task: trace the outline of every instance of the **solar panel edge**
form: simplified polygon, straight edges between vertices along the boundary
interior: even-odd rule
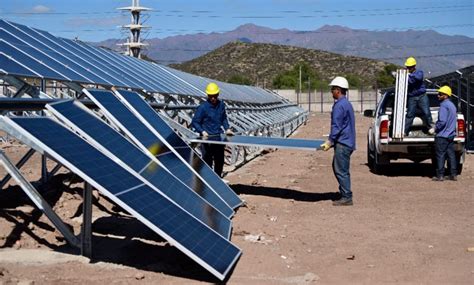
[[[130,168],[127,164],[113,154],[80,128],[80,127],[75,124],[59,112],[53,108],[55,104],[71,103],[77,105],[75,100],[67,100],[67,101],[51,103],[46,105],[46,107],[53,115],[61,120],[66,125],[73,129],[77,133],[78,133],[83,137],[87,138],[87,142],[101,152],[107,155],[115,158],[114,161],[124,168],[133,175],[139,179],[153,189],[158,192],[180,208],[187,212],[190,215],[197,219],[202,223],[206,225],[211,231],[216,231],[196,217],[191,213],[165,194],[161,190],[148,180],[134,170]],[[229,221],[229,226],[224,233],[217,233],[228,239],[231,237],[232,224],[229,218],[204,200],[202,197],[198,196],[201,199],[211,207],[221,214],[223,218]],[[88,112],[91,112],[84,107],[78,106]],[[168,173],[172,174],[168,170]],[[167,167],[162,166],[163,168]],[[179,180],[178,178],[175,179]]]
[[[22,141],[22,138],[27,138],[27,141],[33,141],[35,145],[43,149],[44,152],[48,153],[69,169],[80,176],[97,189],[104,193],[107,197],[134,215],[142,218],[141,222],[145,224],[170,242],[170,244],[176,247],[190,257],[195,257],[192,259],[222,281],[238,259],[242,255],[242,250],[229,241],[223,240],[238,251],[233,260],[229,265],[224,272],[220,272],[213,268],[207,263],[178,242],[152,223],[149,220],[119,199],[100,184],[76,167],[71,163],[42,142],[19,125],[10,118],[1,115],[2,124],[3,123],[18,131],[21,135],[16,138]],[[38,119],[36,118],[26,118],[31,120]],[[201,223],[200,221],[191,216],[192,218]]]

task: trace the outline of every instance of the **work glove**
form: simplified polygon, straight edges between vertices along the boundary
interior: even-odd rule
[[[434,135],[435,133],[435,129],[434,128],[430,128],[428,131],[428,132],[430,135]]]
[[[231,130],[230,128],[226,130],[225,134],[228,136],[233,136],[234,135],[234,131],[233,133],[232,128]]]
[[[332,146],[331,142],[329,140],[324,143],[320,145],[320,149],[324,151],[328,151]]]
[[[206,140],[207,138],[208,140],[209,134],[205,131],[203,131],[202,134],[202,139]]]

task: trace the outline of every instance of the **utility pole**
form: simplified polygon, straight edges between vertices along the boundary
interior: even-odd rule
[[[310,78],[308,75],[308,111],[311,112],[311,85]]]
[[[302,76],[301,65],[299,65],[299,82],[297,96],[297,104],[299,107],[299,102],[301,91]]]
[[[119,44],[120,46],[124,46],[127,48],[126,55],[132,56],[137,58],[141,58],[141,52],[142,48],[149,45],[141,41],[140,34],[141,34],[141,30],[147,28],[151,28],[148,26],[144,26],[140,20],[141,12],[145,11],[149,11],[152,9],[144,7],[140,7],[139,0],[132,0],[132,6],[127,7],[117,8],[119,10],[130,11],[131,15],[131,23],[127,25],[123,25],[122,29],[130,31],[130,35],[126,43]]]

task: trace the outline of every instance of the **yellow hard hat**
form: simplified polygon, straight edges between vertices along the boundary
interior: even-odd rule
[[[446,85],[443,86],[438,89],[438,93],[440,93],[444,94],[448,96],[451,96],[452,95],[452,91],[450,87]]]
[[[207,95],[215,95],[219,94],[220,90],[217,84],[212,82],[208,84],[206,88],[206,91],[205,91]]]
[[[416,65],[417,63],[414,57],[408,57],[405,63],[406,68],[407,67],[411,67]]]

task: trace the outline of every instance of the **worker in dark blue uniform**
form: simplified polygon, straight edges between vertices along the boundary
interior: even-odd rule
[[[348,206],[353,205],[350,174],[350,158],[356,147],[356,136],[354,111],[351,103],[347,100],[346,95],[349,88],[348,81],[343,77],[338,76],[330,83],[332,95],[335,100],[331,115],[331,131],[328,140],[319,147],[326,152],[332,147],[334,147],[334,153],[332,166],[334,174],[339,184],[339,190],[341,195],[340,199],[333,202],[333,206]]]
[[[446,85],[438,89],[438,99],[441,101],[438,115],[438,119],[435,126],[435,134],[436,132],[435,141],[436,165],[436,176],[432,177],[434,181],[444,181],[444,168],[447,156],[449,164],[450,168],[450,174],[449,179],[455,181],[457,180],[457,164],[454,147],[454,139],[456,135],[457,115],[457,111],[455,106],[449,98],[452,93],[452,89]]]
[[[199,105],[195,113],[191,123],[192,128],[201,135],[203,140],[219,140],[221,139],[220,135],[224,133],[224,129],[226,135],[233,135],[233,131],[230,129],[224,102],[218,99],[220,90],[217,84],[213,83],[209,83],[206,88],[207,100]],[[203,159],[209,166],[214,168],[215,173],[221,177],[224,164],[224,157],[225,145],[217,144],[207,144],[203,143],[201,146],[201,151]]]
[[[414,57],[410,57],[406,60],[405,65],[409,72],[408,85],[407,111],[405,120],[405,124],[404,128],[405,136],[409,136],[410,129],[412,125],[418,109],[421,111],[422,117],[421,119],[428,129],[428,133],[432,135],[434,134],[434,127],[432,118],[430,110],[429,100],[426,94],[426,88],[423,82],[424,78],[424,74],[422,70],[417,70],[416,67],[417,62]]]

